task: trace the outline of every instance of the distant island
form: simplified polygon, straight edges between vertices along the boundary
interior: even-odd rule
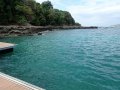
[[[57,9],[53,8],[53,6],[51,2],[49,1],[45,1],[40,4],[34,0],[0,0],[0,34],[3,35],[5,34],[6,35],[14,33],[15,34],[19,34],[21,35],[33,33],[33,31],[38,33],[39,32],[46,30],[57,29],[81,29],[94,28],[98,28],[96,27],[82,27],[81,24],[75,22],[74,18],[71,15],[68,11],[64,11]]]
[[[116,27],[114,28],[119,27],[120,27],[120,24],[115,24],[117,25],[112,25],[109,27]]]

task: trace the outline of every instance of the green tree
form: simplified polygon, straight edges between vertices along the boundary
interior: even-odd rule
[[[39,26],[54,25],[58,26],[61,25],[75,25],[75,22],[73,18],[70,13],[66,11],[62,11],[57,9],[54,9],[52,3],[49,1],[45,1],[42,3],[41,4],[36,2],[35,0],[0,0],[0,24],[21,24],[26,25],[24,24],[29,23],[33,25],[41,25]]]
[[[34,25],[38,25],[45,26],[46,24],[46,19],[44,15],[43,14],[43,9],[41,5],[39,4],[41,3],[36,3],[36,8],[34,12],[34,18],[32,22],[30,23]]]
[[[23,16],[25,17],[25,20],[26,18],[29,23],[33,18],[33,12],[31,8],[30,7],[23,4],[24,5],[17,5],[16,8],[17,12],[19,12],[19,15],[20,17]]]
[[[48,10],[49,9],[53,9],[53,6],[51,2],[49,1],[45,1],[41,4],[43,8],[44,9]]]
[[[70,13],[66,11],[64,11],[64,16],[65,14],[64,20],[65,18],[65,24],[68,25],[74,25],[75,23],[75,22]]]

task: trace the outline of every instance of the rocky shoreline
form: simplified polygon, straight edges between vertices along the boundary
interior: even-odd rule
[[[47,31],[53,31],[55,29],[96,29],[99,27],[88,27],[74,26],[16,26],[13,25],[9,26],[0,26],[0,37],[4,37],[15,36],[21,36],[26,35],[31,36],[35,34],[38,35],[42,35],[42,32]]]

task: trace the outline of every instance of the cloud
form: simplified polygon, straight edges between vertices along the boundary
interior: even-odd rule
[[[116,20],[119,19],[120,19],[120,1],[118,0],[83,0],[85,1],[81,0],[78,4],[79,5],[72,5],[67,8],[68,11],[71,12],[71,13],[76,20],[78,20],[78,22],[80,22],[84,25],[95,25],[104,26],[108,26],[114,24],[120,23],[120,22]]]

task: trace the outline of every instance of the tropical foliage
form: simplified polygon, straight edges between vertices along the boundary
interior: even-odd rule
[[[49,25],[57,25],[55,26],[62,25],[75,25],[75,22],[73,18],[69,12],[56,9],[53,8],[53,6],[50,1],[45,1],[42,3],[41,4],[36,2],[35,0],[0,0],[0,23],[1,25],[16,24],[23,25],[27,24],[36,25],[44,26]]]

